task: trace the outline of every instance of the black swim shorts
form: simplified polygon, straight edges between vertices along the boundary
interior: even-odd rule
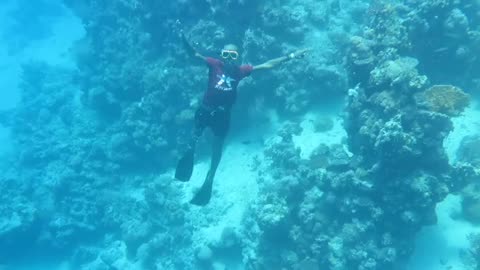
[[[230,123],[230,110],[222,107],[212,109],[203,105],[201,105],[197,110],[195,114],[195,129],[197,134],[200,135],[206,127],[210,127],[215,136],[224,138],[227,134],[229,129]]]

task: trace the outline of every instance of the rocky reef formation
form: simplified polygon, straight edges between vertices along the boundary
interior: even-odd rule
[[[9,160],[8,167],[0,177],[2,213],[7,218],[3,219],[0,234],[1,249],[5,251],[0,257],[0,262],[7,264],[24,255],[34,260],[34,256],[47,257],[52,255],[69,258],[76,269],[131,268],[126,266],[133,263],[125,258],[134,256],[134,263],[148,265],[157,264],[165,268],[186,267],[192,262],[170,256],[171,260],[163,260],[160,264],[150,255],[175,252],[171,247],[191,244],[190,236],[178,229],[185,226],[185,210],[178,203],[179,193],[171,188],[170,179],[146,175],[125,174],[118,160],[125,160],[121,144],[111,141],[122,141],[118,138],[108,138],[97,133],[104,127],[81,102],[79,94],[79,85],[74,83],[75,72],[34,62],[23,66],[22,96],[17,108],[8,114],[13,121],[3,121],[10,127],[16,155]],[[92,242],[96,248],[87,248]]]
[[[425,61],[431,57],[430,52],[418,53],[424,50],[412,36],[418,29],[417,21],[433,24],[425,25],[427,34],[439,23],[430,21],[434,10],[440,9],[453,16],[440,17],[448,28],[457,18],[451,14],[459,14],[461,8],[469,9],[470,5],[459,1],[428,1],[418,5],[411,1],[395,4],[376,0],[368,10],[367,25],[362,33],[352,37],[347,59],[347,71],[351,85],[346,102],[344,125],[348,134],[347,145],[321,146],[309,160],[302,160],[291,138],[297,131],[288,125],[279,135],[280,140],[264,152],[270,162],[259,176],[266,194],[252,210],[252,217],[245,227],[257,229],[253,236],[260,239],[246,248],[257,250],[256,256],[248,257],[249,269],[269,269],[273,268],[298,269],[305,263],[329,269],[391,269],[411,254],[416,234],[422,227],[436,223],[435,206],[449,194],[457,194],[470,183],[480,181],[480,174],[471,161],[450,165],[442,143],[453,127],[451,117],[458,116],[469,103],[469,96],[460,88],[453,86],[435,85],[442,82],[458,82],[458,73],[445,73],[440,81],[435,65]],[[450,37],[436,38],[437,45],[450,44]],[[470,46],[470,40],[456,39],[456,46]],[[469,85],[463,81],[460,85]]]
[[[463,258],[466,269],[471,270],[475,270],[480,268],[480,234],[471,234],[469,237],[470,243],[470,247],[461,254],[462,258]]]
[[[291,138],[294,133],[291,127],[286,127],[281,140],[265,152],[271,163],[261,174],[262,189],[270,191],[252,208],[252,218],[246,221],[247,235],[259,239],[252,244],[247,245],[246,250],[253,249],[257,252],[245,252],[250,269],[267,269],[271,267],[284,267],[288,269],[299,269],[306,262],[331,269],[385,269],[390,268],[409,256],[413,249],[415,235],[422,227],[436,222],[435,205],[444,199],[447,194],[460,191],[469,181],[478,180],[478,176],[471,166],[450,167],[436,171],[427,164],[414,166],[389,155],[369,159],[370,164],[355,154],[351,158],[341,145],[331,146],[326,155],[328,165],[323,168],[313,167],[311,162],[301,159],[299,149],[295,149]],[[400,140],[399,144],[406,144]]]
[[[480,224],[480,182],[474,182],[465,188],[462,193],[462,201],[463,217],[467,220],[475,224]],[[479,150],[480,144],[480,136],[470,136],[463,139],[459,148],[457,152],[457,158],[459,161],[472,164],[480,172],[480,154]]]
[[[23,67],[22,98],[17,109],[0,114],[0,123],[11,128],[15,154],[2,166],[8,168],[0,177],[0,211],[5,216],[0,227],[0,265],[20,256],[55,254],[70,261],[75,269],[221,269],[222,265],[213,265],[215,257],[243,260],[246,269],[358,269],[367,270],[390,269],[411,254],[415,235],[423,226],[436,223],[435,206],[449,194],[470,191],[471,197],[465,195],[464,210],[476,214],[478,192],[469,183],[479,181],[477,139],[465,142],[459,153],[459,163],[451,165],[443,148],[443,141],[453,127],[451,118],[461,114],[478,84],[474,72],[480,68],[480,61],[475,53],[480,45],[478,3],[465,0],[396,1],[308,1],[292,0],[281,6],[279,2],[237,0],[225,1],[136,1],[64,0],[66,4],[82,19],[87,35],[72,48],[78,69],[66,70],[39,63],[29,63]],[[184,29],[192,43],[204,54],[214,56],[226,41],[239,44],[245,62],[258,63],[287,53],[300,46],[311,46],[314,52],[303,62],[290,62],[269,73],[261,73],[243,83],[237,106],[243,112],[233,120],[248,128],[267,118],[264,111],[273,109],[281,116],[302,117],[305,112],[345,99],[344,126],[348,134],[344,144],[318,146],[309,159],[303,159],[292,138],[302,130],[298,123],[286,123],[278,133],[278,139],[266,148],[258,179],[262,196],[250,208],[241,230],[226,228],[217,242],[194,242],[191,209],[180,203],[182,194],[173,187],[168,177],[157,176],[169,169],[175,160],[179,147],[188,139],[194,110],[200,100],[206,80],[205,67],[186,56],[177,37],[179,28]],[[326,118],[313,121],[317,132],[328,131],[334,125]],[[473,241],[471,254],[478,259],[478,241]],[[26,245],[32,249],[15,252]]]

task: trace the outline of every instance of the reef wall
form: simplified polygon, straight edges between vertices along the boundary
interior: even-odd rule
[[[392,269],[412,253],[415,235],[422,227],[436,223],[435,206],[449,194],[457,194],[470,183],[480,182],[480,171],[472,159],[451,165],[443,149],[443,141],[453,127],[451,118],[459,115],[469,103],[470,96],[459,88],[451,85],[435,85],[442,83],[457,83],[462,86],[478,89],[471,75],[479,61],[468,48],[477,48],[478,18],[466,19],[472,4],[460,1],[407,1],[395,3],[374,1],[365,13],[366,19],[363,31],[350,37],[350,44],[345,62],[350,86],[346,100],[344,125],[349,137],[345,145],[320,146],[307,161],[301,158],[299,149],[295,147],[292,137],[302,131],[296,124],[287,124],[278,135],[280,139],[264,152],[270,162],[259,176],[264,196],[251,208],[251,218],[246,220],[246,228],[255,228],[244,233],[248,239],[245,255],[249,269],[317,269],[321,266],[330,269]],[[451,72],[451,63],[462,63],[460,71]],[[462,38],[450,34],[449,29],[461,29]],[[425,36],[435,36],[435,42],[427,42]],[[462,53],[471,54],[463,59]],[[432,45],[439,49],[426,48]]]

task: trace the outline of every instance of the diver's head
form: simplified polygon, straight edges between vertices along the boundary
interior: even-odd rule
[[[223,60],[227,63],[232,64],[236,64],[239,60],[240,56],[239,51],[237,46],[233,44],[226,44],[221,51],[221,56]]]

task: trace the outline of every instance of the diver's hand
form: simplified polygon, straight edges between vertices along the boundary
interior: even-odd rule
[[[291,59],[298,58],[296,59],[302,58],[310,51],[313,49],[309,48],[303,48],[305,49],[298,50],[294,52],[289,54],[288,57],[290,59]]]
[[[188,40],[183,30],[181,30],[180,35],[183,45],[184,49],[186,50],[189,55],[194,56],[198,56],[195,54],[197,54],[196,50],[194,48]]]
[[[185,36],[184,35],[183,25],[181,21],[178,18],[173,24],[173,32],[181,37]]]

